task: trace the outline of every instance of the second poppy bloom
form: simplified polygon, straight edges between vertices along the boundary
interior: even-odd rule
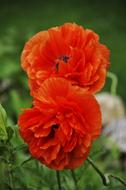
[[[61,170],[66,168],[73,169],[83,164],[87,157],[89,153],[93,141],[99,136],[101,129],[101,114],[99,106],[97,102],[93,96],[87,93],[84,89],[72,86],[70,82],[66,79],[53,77],[44,81],[38,91],[34,95],[34,107],[30,109],[24,110],[20,117],[18,122],[20,129],[20,133],[24,140],[28,143],[30,152],[32,156],[38,159],[42,163],[49,167],[57,170]]]
[[[89,93],[94,93],[100,90],[104,86],[108,65],[109,67],[109,51],[106,46],[99,42],[99,36],[91,30],[85,29],[81,26],[71,23],[67,23],[59,27],[55,27],[48,30],[40,32],[31,38],[26,44],[23,50],[21,58],[22,66],[27,73],[28,74],[31,91],[31,95],[37,89],[39,88],[44,80],[52,76],[58,77],[62,77],[69,80],[73,84],[85,88]]]

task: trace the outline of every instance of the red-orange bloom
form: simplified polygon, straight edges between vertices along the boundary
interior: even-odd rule
[[[101,114],[99,106],[97,102],[93,96],[87,93],[84,89],[73,86],[71,84],[68,80],[61,78],[52,77],[44,81],[38,91],[39,92],[35,92],[34,103],[34,107],[26,110],[20,115],[18,123],[20,127],[20,133],[24,140],[28,143],[30,152],[32,156],[38,159],[42,163],[49,167],[57,170],[61,170],[65,168],[74,168],[78,167],[83,164],[88,155],[93,141],[99,136],[101,129]]]
[[[27,73],[28,73],[31,91],[31,94],[41,85],[43,81],[51,76],[59,76],[71,80],[72,84],[77,85],[83,87],[89,91],[89,92],[94,93],[100,90],[103,86],[105,82],[106,75],[107,69],[109,65],[109,51],[106,46],[99,42],[99,36],[91,30],[85,29],[81,26],[71,23],[67,23],[59,27],[55,27],[48,30],[40,32],[31,38],[26,44],[22,53],[21,60],[22,66]]]

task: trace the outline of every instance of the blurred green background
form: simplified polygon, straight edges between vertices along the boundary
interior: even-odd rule
[[[126,0],[102,0],[104,1],[96,0],[49,0],[35,0],[37,1],[29,0],[0,0],[0,101],[5,108],[8,114],[10,123],[17,123],[17,118],[21,107],[31,107],[31,100],[28,89],[27,78],[20,66],[20,55],[26,41],[37,32],[47,29],[51,27],[63,24],[65,22],[75,22],[78,24],[82,25],[86,28],[90,28],[100,35],[101,42],[107,45],[111,51],[111,65],[110,70],[117,75],[119,81],[118,90],[117,88],[118,93],[123,99],[126,104],[126,91],[125,87],[126,81],[126,11]],[[40,166],[37,165],[35,161],[31,161],[29,165],[25,164],[24,171],[21,167],[14,172],[17,189],[33,189],[35,190],[40,189],[45,190],[57,188],[54,172],[44,168],[44,169],[40,171]],[[108,189],[121,190],[125,189],[118,183],[112,183],[111,187],[105,188],[98,177],[88,164],[86,164],[81,169],[77,171],[78,184],[79,190],[96,190]],[[106,171],[114,171],[118,174],[123,175],[120,171],[118,159],[119,153],[115,146],[107,155],[107,159],[103,162],[101,162],[101,155],[104,148],[103,146],[104,142],[100,139],[96,144],[92,152],[100,152],[100,154],[92,153],[94,158],[102,169]],[[74,185],[69,174],[64,172],[62,175],[67,177],[62,177],[62,181],[64,189],[74,189]],[[20,152],[17,157],[18,162],[28,157],[28,155]],[[110,91],[110,82],[108,79],[104,89],[104,91]],[[14,145],[23,143],[16,136],[12,144]],[[45,180],[41,180],[42,177]]]

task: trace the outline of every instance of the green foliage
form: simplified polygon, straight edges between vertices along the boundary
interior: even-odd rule
[[[15,132],[11,133],[9,141],[5,142],[0,141],[0,178],[1,190],[10,190],[8,189],[17,190],[23,190],[21,189],[30,190],[58,190],[58,187],[56,175],[56,171],[49,169],[30,156],[27,145],[25,145],[19,135],[17,126],[13,126],[14,131]],[[96,190],[94,189],[101,190],[108,190],[112,189],[117,190],[124,190],[125,188],[122,184],[115,180],[111,180],[110,186],[106,187],[104,186],[100,177],[92,167],[86,160],[84,165],[74,171],[75,177],[77,179],[74,179],[70,170],[65,170],[60,172],[60,177],[62,189],[67,190]],[[102,171],[111,173],[116,172],[116,175],[120,175],[126,180],[123,175],[120,171],[119,164],[117,158],[119,154],[118,150],[115,146],[111,152],[106,147],[104,143],[106,139],[102,137],[93,144],[92,150],[90,155]],[[9,137],[9,132],[8,135]],[[6,174],[6,179],[5,177]]]
[[[7,140],[8,139],[7,130],[6,132],[7,122],[7,116],[5,111],[1,104],[0,105],[0,140]]]
[[[22,70],[20,66],[20,55],[25,43],[32,35],[41,30],[64,23],[69,21],[78,23],[94,30],[101,36],[101,41],[109,47],[111,51],[111,69],[119,78],[119,84],[117,90],[118,94],[122,96],[125,101],[126,99],[126,92],[124,86],[126,82],[125,72],[126,68],[126,58],[125,54],[126,44],[124,42],[126,30],[125,13],[125,1],[120,0],[102,1],[65,0],[63,1],[56,0],[52,1],[23,1],[1,1],[0,12],[0,63],[0,101],[7,111],[8,117],[8,123],[5,110],[0,105],[0,190],[54,190],[58,189],[56,175],[55,171],[51,170],[40,164],[37,160],[31,159],[28,149],[20,137],[17,126],[15,125],[21,108],[31,107],[31,99],[28,87],[26,75]],[[115,146],[111,150],[107,148],[108,139],[101,137],[98,141],[94,143],[90,156],[104,172],[114,173],[121,176],[126,180],[126,173],[120,172],[120,164],[118,159],[119,155],[119,151]],[[86,160],[84,165],[78,169],[75,170],[78,190],[124,190],[125,188],[120,183],[115,180],[111,180],[111,185],[107,187],[103,186],[102,181],[99,176],[89,164]],[[75,183],[72,179],[71,171],[66,170],[61,172],[61,179],[62,189],[67,190],[75,190]],[[107,84],[103,90],[110,90],[110,81],[107,80]]]

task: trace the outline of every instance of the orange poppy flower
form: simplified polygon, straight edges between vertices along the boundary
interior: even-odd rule
[[[44,81],[40,87],[38,92],[35,92],[34,103],[34,107],[30,109],[27,109],[20,115],[18,123],[20,128],[20,133],[22,137],[28,144],[31,155],[47,166],[54,169],[59,170],[70,168],[73,169],[83,164],[89,153],[93,141],[99,136],[101,129],[101,115],[100,108],[96,100],[93,95],[91,95],[81,88],[73,86],[71,84],[68,80],[61,78],[56,77],[52,77]]]
[[[109,51],[106,46],[99,42],[99,36],[91,30],[85,29],[83,27],[73,23],[67,23],[59,27],[55,27],[48,30],[40,32],[31,38],[26,44],[23,50],[21,58],[22,67],[27,73],[29,77],[29,81],[31,90],[31,94],[39,87],[40,87],[43,81],[51,76],[57,76],[65,78],[71,81],[73,85],[77,85],[83,87],[89,91],[89,92],[94,93],[100,90],[103,86],[105,82],[106,75],[107,69],[109,65]]]

